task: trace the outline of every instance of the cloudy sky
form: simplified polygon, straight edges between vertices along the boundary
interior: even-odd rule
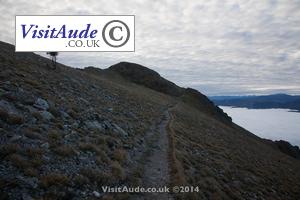
[[[0,23],[1,27],[0,40],[14,44],[14,16],[25,14],[29,15],[42,14],[87,15],[91,14],[96,15],[132,14],[136,16],[136,52],[127,53],[105,53],[101,52],[93,53],[61,53],[58,58],[61,63],[80,68],[92,65],[100,68],[104,68],[121,61],[127,61],[139,63],[155,70],[165,77],[181,86],[195,88],[207,95],[267,94],[282,92],[293,94],[300,94],[300,0],[186,0],[182,1],[160,0],[139,1],[127,0],[111,1],[93,0],[86,1],[72,0],[0,0]]]

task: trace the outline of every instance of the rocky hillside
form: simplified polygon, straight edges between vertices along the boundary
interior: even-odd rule
[[[180,185],[199,187],[199,192],[159,195],[150,198],[155,199],[171,198],[176,199],[298,199],[300,194],[300,161],[281,152],[280,149],[257,137],[231,122],[230,118],[197,90],[181,88],[163,78],[159,74],[140,65],[129,63],[120,63],[103,70],[91,67],[81,70],[58,64],[56,70],[51,69],[51,61],[45,58],[32,53],[14,53],[14,46],[0,42],[0,49],[0,199],[150,199],[146,194],[122,193],[105,193],[100,186],[156,186],[163,183],[169,186]]]
[[[184,89],[167,80],[162,77],[156,72],[150,69],[145,67],[138,64],[126,62],[122,62],[117,64],[116,64],[108,68],[109,71],[113,71],[118,73],[123,77],[132,82],[143,85],[154,90],[173,96],[180,96],[184,93]]]
[[[157,72],[143,66],[133,63],[125,62],[121,62],[110,67],[105,71],[111,71],[115,72],[119,74],[124,78],[135,83],[140,84],[144,86],[154,90],[171,96],[176,97],[182,100],[186,103],[206,113],[211,115],[216,118],[225,122],[231,123],[231,118],[218,107],[214,105],[212,101],[210,101],[207,97],[196,90],[189,88],[182,88],[160,76]],[[91,70],[92,68],[87,69]]]

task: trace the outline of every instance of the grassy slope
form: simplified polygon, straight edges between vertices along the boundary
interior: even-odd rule
[[[1,171],[2,176],[0,181],[1,191],[18,192],[22,186],[17,182],[10,178],[17,175],[36,177],[39,181],[39,187],[29,191],[32,196],[39,197],[42,191],[43,196],[54,197],[60,196],[54,191],[64,191],[68,187],[73,187],[88,179],[90,184],[88,190],[83,187],[79,190],[91,192],[104,182],[94,180],[93,176],[100,177],[107,183],[114,185],[122,183],[139,183],[138,162],[131,156],[135,148],[139,149],[147,146],[140,145],[146,131],[150,128],[154,121],[159,121],[162,113],[168,106],[178,104],[171,110],[173,121],[171,125],[174,132],[170,136],[171,147],[170,152],[171,176],[173,184],[186,184],[200,187],[201,193],[185,197],[189,199],[253,199],[257,198],[272,199],[298,199],[300,189],[300,165],[299,161],[281,153],[263,142],[263,141],[237,126],[225,124],[206,111],[201,112],[201,106],[194,107],[183,103],[178,99],[146,88],[127,81],[115,74],[101,71],[96,72],[77,70],[59,64],[57,71],[49,70],[45,63],[50,63],[47,59],[31,54],[22,54],[14,55],[12,46],[1,44],[0,55],[1,98],[9,101],[14,105],[23,104],[20,98],[20,89],[35,97],[40,97],[51,102],[53,115],[58,108],[62,109],[72,117],[64,122],[60,116],[49,122],[38,121],[34,124],[30,120],[34,116],[21,106],[20,111],[25,119],[22,125],[9,125],[1,120],[1,167],[10,167],[5,172]],[[128,138],[121,138],[111,134],[103,134],[93,131],[87,131],[83,126],[71,127],[67,132],[63,127],[91,118],[96,114],[121,126],[130,125],[130,129],[126,130],[130,133]],[[72,150],[82,153],[98,165],[90,165],[96,170],[94,175],[89,168],[85,169],[85,163],[72,171],[73,160],[79,158],[77,154],[67,153],[69,149],[57,149],[66,142],[63,138],[74,131],[77,139],[68,143]],[[21,140],[10,142],[8,134],[23,136]],[[49,152],[39,146],[46,142],[50,143]],[[28,140],[26,135],[28,128],[32,133],[33,140]],[[41,159],[41,155],[51,157],[50,161]],[[29,159],[33,152],[39,152],[34,154],[36,162]],[[2,151],[9,149],[13,144],[17,146],[11,151]],[[137,119],[128,116],[129,112],[133,114]],[[53,176],[53,170],[61,176]],[[66,165],[65,170],[59,165]],[[132,146],[128,150],[125,146]],[[54,179],[62,182],[50,181]],[[113,108],[112,112],[107,110]],[[80,171],[80,176],[76,175]]]
[[[80,199],[86,198],[79,192],[84,192],[90,195],[94,190],[99,191],[99,187],[104,184],[117,185],[123,183],[134,183],[139,181],[139,173],[134,171],[138,166],[137,158],[131,156],[138,150],[144,148],[144,135],[154,122],[159,122],[163,112],[173,100],[168,96],[126,81],[116,75],[105,74],[97,74],[64,66],[59,64],[56,71],[50,69],[47,65],[51,64],[49,60],[30,53],[15,55],[13,46],[1,43],[0,52],[0,75],[1,79],[0,90],[0,100],[7,101],[16,108],[22,118],[22,124],[14,123],[8,123],[7,113],[1,113],[0,125],[1,135],[0,146],[1,150],[0,173],[1,197],[6,198],[9,192],[11,197],[20,195],[21,189],[25,187],[27,192],[34,197],[44,196],[53,199],[67,195],[76,196]],[[128,132],[129,136],[124,138],[117,135],[111,130],[88,130],[83,123],[90,120],[95,120],[99,118],[116,124]],[[48,111],[56,117],[50,121],[43,121],[38,114],[29,112],[27,105],[31,108],[36,98],[42,98],[48,101],[50,107]],[[17,179],[17,175],[27,178],[37,178],[38,188],[29,188]],[[60,194],[61,190],[65,192],[67,187],[74,188],[74,194]],[[71,117],[63,121],[59,110],[62,110]],[[81,157],[87,157],[89,162],[82,161],[76,164]],[[17,140],[10,140],[15,136],[22,136]],[[41,147],[47,143],[50,149]],[[31,97],[33,102],[24,102]],[[137,176],[130,176],[133,172]]]
[[[300,162],[290,157],[267,145],[264,141],[248,132],[237,126],[229,126],[205,115],[192,107],[180,103],[172,112],[174,117],[173,128],[175,131],[175,148],[176,156],[184,169],[184,178],[187,184],[195,186],[198,185],[201,191],[200,195],[188,195],[187,199],[287,199],[298,199],[300,194],[300,171]]]

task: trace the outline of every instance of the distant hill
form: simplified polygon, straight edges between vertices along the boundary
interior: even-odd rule
[[[273,95],[255,96],[213,96],[209,98],[217,105],[222,106],[228,106],[243,107],[257,109],[279,108],[282,108],[295,110],[300,111],[300,95],[275,94],[271,94]]]

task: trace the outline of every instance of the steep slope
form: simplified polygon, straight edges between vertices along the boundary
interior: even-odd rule
[[[181,96],[183,93],[183,89],[179,87],[173,83],[167,80],[162,77],[156,72],[150,69],[138,64],[126,62],[122,62],[117,64],[116,64],[108,68],[108,70],[113,71],[118,73],[127,79],[135,83],[140,84],[157,91],[168,94],[172,96]]]
[[[0,199],[148,199],[142,194],[116,193],[105,193],[100,186],[149,186],[149,182],[154,188],[160,180],[169,185],[186,185],[200,188],[198,192],[190,193],[168,194],[177,199],[297,199],[300,194],[300,161],[282,153],[274,146],[232,123],[228,117],[201,93],[192,89],[183,89],[164,79],[155,72],[136,64],[120,63],[106,70],[101,70],[90,67],[83,70],[76,69],[59,64],[56,70],[50,69],[51,62],[47,59],[32,53],[15,53],[12,45],[0,42],[0,158]],[[164,176],[169,175],[170,180],[160,177],[159,172]],[[164,126],[167,130],[168,142],[164,134]],[[147,174],[152,174],[155,178],[150,180]],[[156,194],[158,200],[163,197]],[[153,162],[158,159],[162,162]]]
[[[22,54],[15,54],[13,46],[0,42],[0,129],[1,133],[0,144],[0,199],[28,199],[33,198],[60,199],[89,199],[103,194],[100,186],[109,185],[113,186],[125,183],[131,185],[141,182],[140,158],[147,149],[145,138],[146,133],[159,123],[167,106],[173,102],[168,96],[122,80],[113,80],[109,77],[103,78],[97,74],[71,68],[58,64],[56,72],[51,69],[49,60],[32,53]],[[118,194],[116,198],[125,198],[129,194]]]
[[[195,89],[187,88],[185,91],[183,96],[182,97],[183,102],[190,105],[194,107],[200,111],[212,116],[213,117],[221,121],[230,125],[232,124],[232,119],[227,114],[223,112],[223,110],[218,107],[214,105],[214,103],[207,98],[207,97],[196,90]]]
[[[173,136],[175,157],[181,165],[182,170],[178,170],[171,174],[172,182],[177,185],[184,185],[199,186],[201,193],[193,193],[179,194],[177,199],[292,199],[298,199],[300,194],[299,189],[300,172],[299,174],[300,165],[299,161],[282,153],[278,150],[269,145],[263,140],[235,125],[229,126],[201,112],[186,104],[179,103],[172,111],[174,132]],[[178,178],[183,174],[185,178]]]
[[[231,118],[218,107],[215,106],[212,101],[209,100],[206,96],[202,94],[198,91],[190,88],[182,88],[160,76],[157,72],[143,66],[133,63],[126,62],[122,62],[112,66],[107,69],[107,71],[111,71],[116,72],[126,79],[135,83],[143,85],[147,87],[156,91],[164,93],[178,98],[183,100],[184,102],[193,106],[197,109],[201,110],[201,112],[205,112],[220,120],[224,122],[231,123]]]

